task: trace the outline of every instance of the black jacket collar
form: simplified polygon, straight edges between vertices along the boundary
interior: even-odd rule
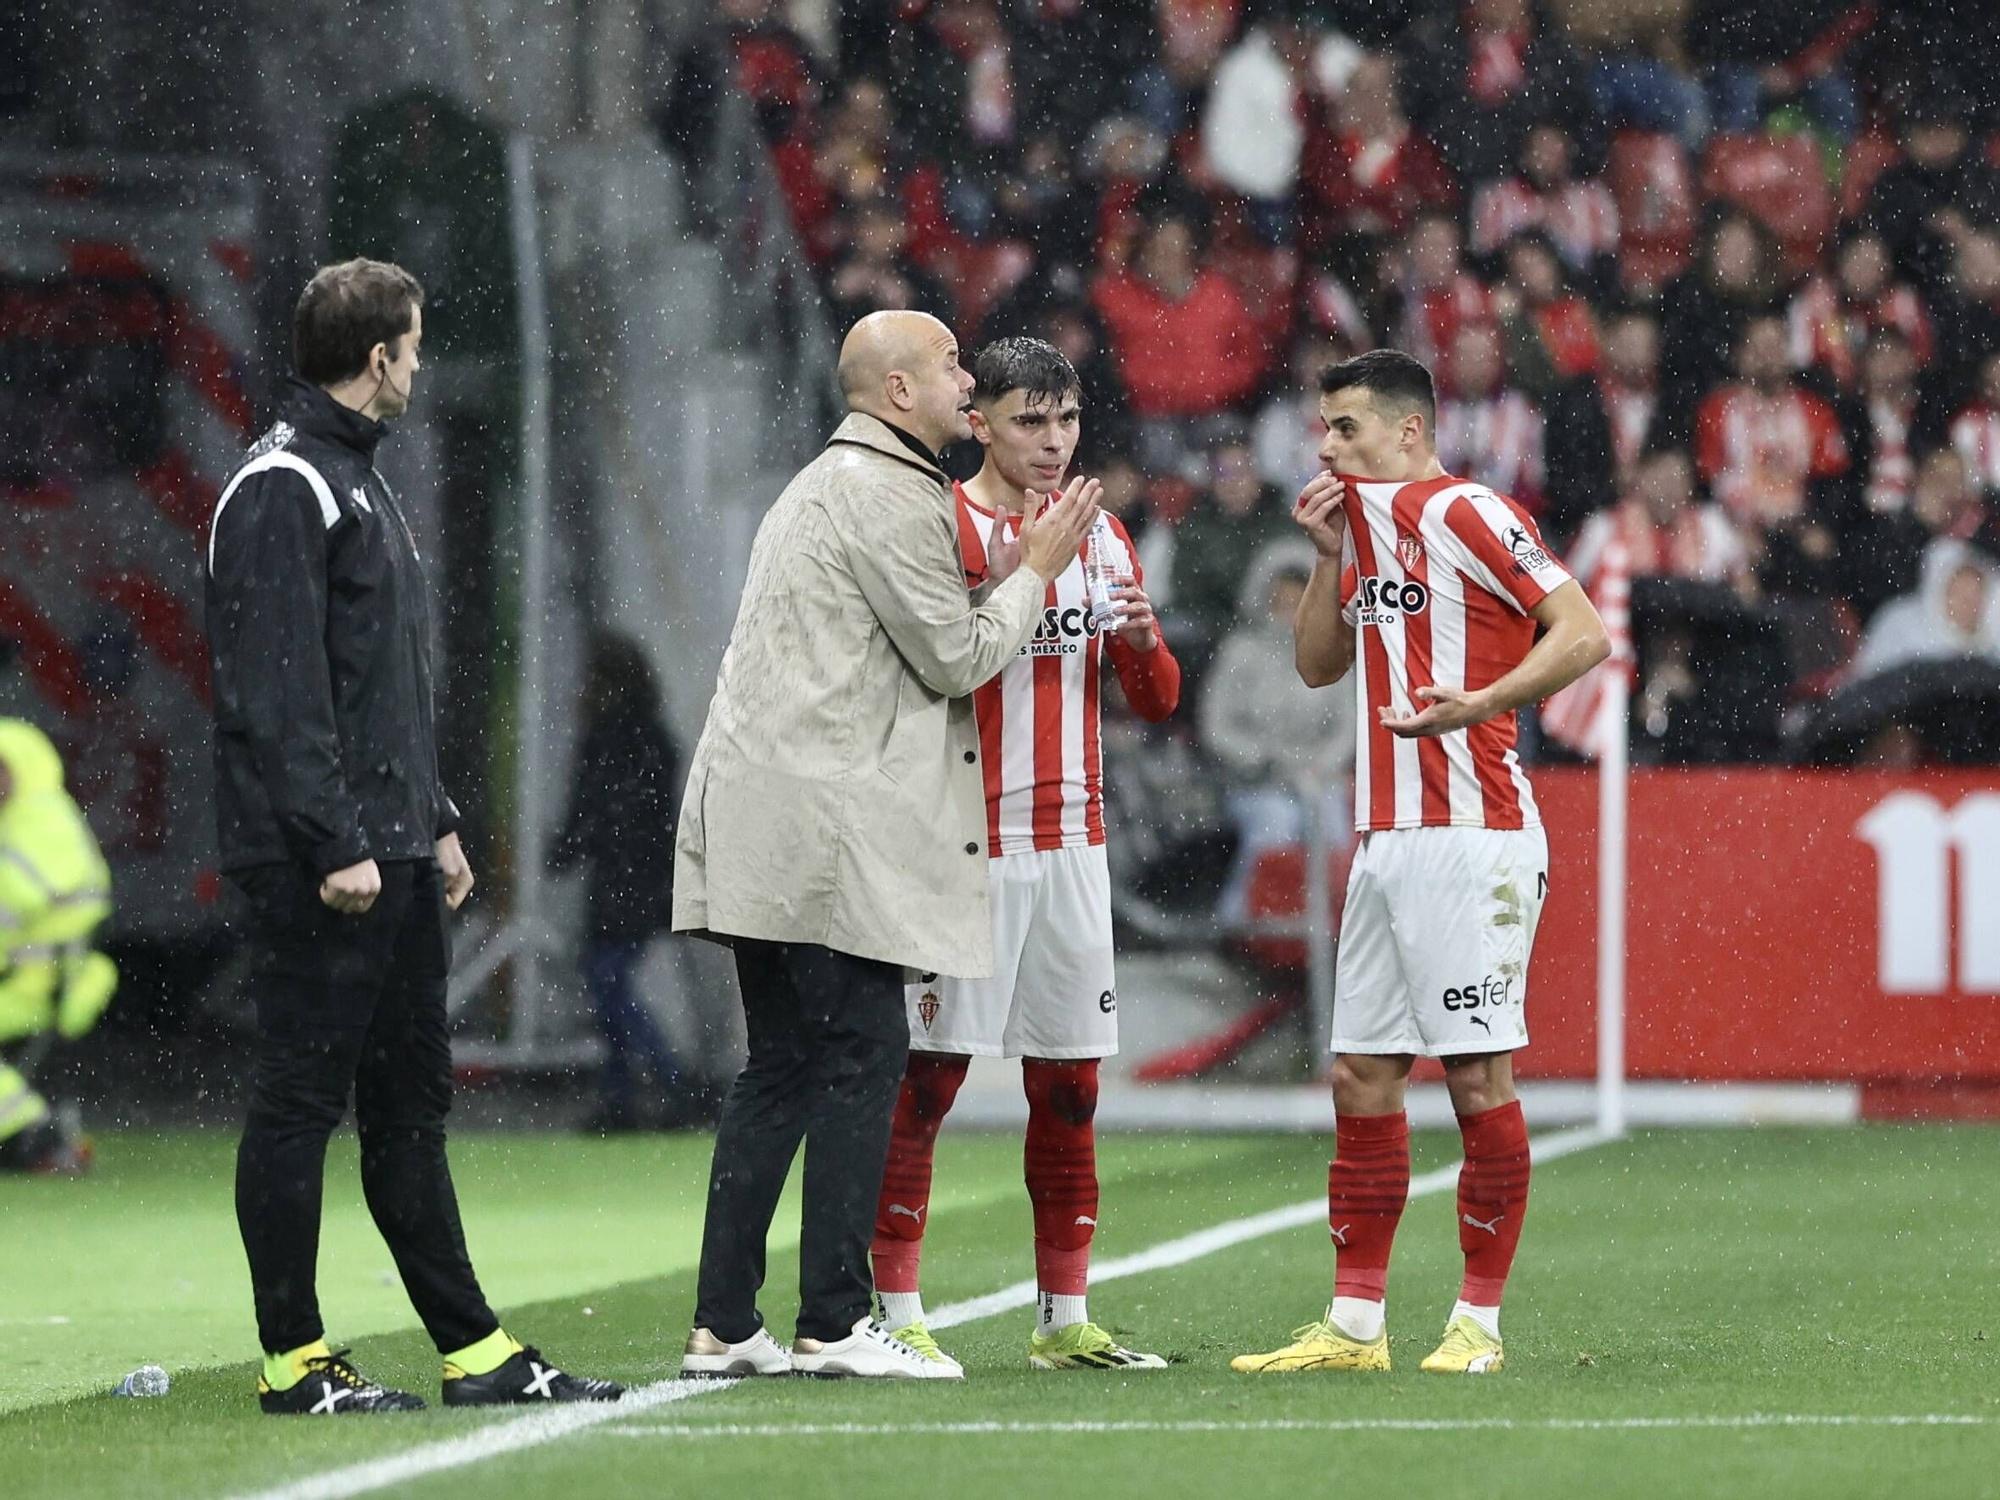
[[[377,446],[388,429],[384,424],[341,405],[323,389],[294,376],[287,379],[279,416],[299,432],[349,448],[372,465]]]
[[[895,424],[884,421],[883,425],[911,452],[922,460],[933,469],[942,469],[940,457],[912,435]]]

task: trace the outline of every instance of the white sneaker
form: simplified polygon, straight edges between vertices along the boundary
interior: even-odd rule
[[[865,1316],[856,1322],[849,1336],[834,1342],[798,1337],[792,1349],[791,1368],[799,1374],[826,1377],[879,1377],[921,1379],[964,1379],[963,1372],[955,1361],[933,1361]]]
[[[763,1328],[759,1328],[750,1338],[734,1344],[723,1341],[706,1328],[696,1327],[689,1334],[680,1368],[682,1377],[770,1376],[787,1375],[793,1370],[791,1355]]]

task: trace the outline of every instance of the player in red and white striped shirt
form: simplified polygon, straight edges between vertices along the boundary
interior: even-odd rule
[[[1984,490],[2000,490],[2000,351],[1983,358],[1976,398],[1955,415],[1950,426],[1951,443],[1961,456],[1974,485]]]
[[[1529,1185],[1528,1136],[1513,1085],[1511,1054],[1525,1043],[1526,973],[1547,880],[1547,848],[1530,788],[1514,756],[1515,710],[1571,683],[1608,654],[1607,632],[1584,591],[1546,550],[1528,513],[1491,489],[1446,474],[1435,453],[1435,394],[1429,370],[1401,351],[1377,350],[1332,367],[1321,380],[1325,472],[1302,491],[1296,516],[1320,555],[1294,624],[1298,668],[1307,685],[1321,688],[1354,673],[1365,739],[1357,763],[1357,825],[1364,833],[1350,873],[1338,959],[1333,1035],[1337,1154],[1328,1174],[1329,1226],[1338,1249],[1333,1302],[1326,1317],[1279,1351],[1236,1359],[1234,1369],[1256,1372],[1390,1367],[1384,1316],[1388,1256],[1410,1183],[1405,1087],[1416,1056],[1440,1058],[1464,1140],[1457,1209],[1466,1273],[1442,1343],[1422,1367],[1443,1374],[1500,1370],[1499,1302],[1517,1243]]]
[[[1474,195],[1471,210],[1471,245],[1476,256],[1496,256],[1514,237],[1528,230],[1544,230],[1574,274],[1592,277],[1618,248],[1621,227],[1615,200],[1603,181],[1574,176],[1574,145],[1561,125],[1544,122],[1531,127],[1524,137],[1519,174],[1487,184]]]
[[[1028,1351],[1036,1368],[1159,1369],[1163,1360],[1123,1348],[1086,1316],[1087,1260],[1099,1212],[1093,1125],[1099,1059],[1117,1050],[1117,1016],[1099,735],[1100,692],[1107,659],[1130,705],[1146,720],[1163,720],[1177,707],[1181,672],[1158,632],[1129,534],[1107,513],[1079,559],[1047,588],[1043,626],[1015,660],[974,694],[987,797],[995,975],[981,981],[929,975],[909,992],[912,1051],[895,1116],[871,1254],[884,1323],[929,1359],[947,1360],[925,1328],[918,1278],[936,1135],[974,1055],[1021,1057],[1029,1112],[1023,1164],[1033,1212],[1040,1317]],[[986,450],[984,466],[956,495],[967,584],[975,593],[999,581],[1017,565],[1020,518],[1034,497],[1058,492],[1080,434],[1081,388],[1063,354],[1040,340],[1014,338],[990,345],[975,358],[972,429]],[[1122,622],[1106,632],[1093,623],[1087,566],[1127,582],[1115,589]]]

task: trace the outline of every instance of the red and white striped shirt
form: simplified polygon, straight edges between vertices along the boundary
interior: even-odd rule
[[[1495,323],[1496,317],[1492,292],[1473,275],[1461,271],[1447,287],[1424,290],[1405,289],[1396,343],[1412,356],[1435,368],[1450,348],[1460,329],[1470,323]]]
[[[1541,725],[1546,736],[1589,758],[1603,758],[1619,736],[1630,733],[1618,709],[1630,700],[1615,692],[1618,676],[1624,676],[1627,693],[1637,673],[1630,627],[1631,560],[1622,537],[1613,537],[1604,548],[1597,575],[1585,584],[1603,621],[1612,648],[1608,658],[1548,698],[1542,708]]]
[[[1441,398],[1437,405],[1437,450],[1443,461],[1495,491],[1519,497],[1529,507],[1539,507],[1545,486],[1545,422],[1535,403],[1519,390],[1505,389],[1483,399]]]
[[[1951,441],[1965,463],[1973,486],[1983,490],[2000,490],[2000,406],[1976,402],[1962,409],[1953,420],[1950,430]]]
[[[1801,369],[1815,364],[1824,367],[1841,387],[1852,388],[1857,382],[1862,354],[1872,333],[1884,329],[1900,332],[1909,342],[1919,366],[1928,363],[1933,345],[1932,324],[1919,297],[1907,286],[1892,285],[1872,302],[1858,305],[1847,303],[1835,281],[1822,274],[1808,279],[1793,298],[1787,313],[1792,362]]]
[[[987,803],[989,851],[992,857],[1105,843],[1100,735],[1101,660],[1108,654],[1130,706],[1142,717],[1155,722],[1170,716],[1178,702],[1181,670],[1162,638],[1151,652],[1140,652],[1115,635],[1103,636],[1090,626],[1088,594],[1081,555],[1046,591],[1043,621],[1029,643],[992,679],[974,691],[974,703]],[[987,581],[987,544],[995,516],[955,484],[962,555],[968,587],[976,588]],[[1107,560],[1115,572],[1143,584],[1143,573],[1130,537],[1116,516],[1105,516],[1122,555]],[[1018,535],[1019,517],[1008,517],[1009,531]]]
[[[1902,403],[1872,399],[1866,407],[1873,444],[1865,495],[1867,506],[1877,513],[1898,512],[1907,508],[1914,488],[1915,466],[1910,446],[1910,434],[1915,421],[1916,403],[1914,398]]]
[[[1590,179],[1572,180],[1551,191],[1539,191],[1523,178],[1515,177],[1490,184],[1475,195],[1471,216],[1471,244],[1476,255],[1496,254],[1512,237],[1527,230],[1541,230],[1551,238],[1564,262],[1577,271],[1587,271],[1597,256],[1617,251],[1621,227],[1615,201],[1605,184]]]
[[[1600,381],[1600,394],[1610,433],[1615,467],[1621,475],[1635,464],[1650,436],[1658,401],[1654,389],[1621,385],[1607,377]]]
[[[1357,631],[1355,683],[1364,740],[1356,765],[1356,823],[1361,832],[1447,825],[1511,829],[1540,826],[1539,812],[1514,750],[1518,725],[1512,712],[1440,737],[1397,738],[1380,724],[1379,709],[1409,716],[1426,706],[1413,693],[1426,685],[1477,691],[1516,668],[1532,646],[1536,627],[1529,611],[1571,576],[1545,547],[1533,521],[1517,503],[1477,483],[1449,476],[1403,484],[1347,479],[1344,506],[1349,524],[1343,583],[1343,615]]]
[[[1738,383],[1711,391],[1696,410],[1695,451],[1698,470],[1735,520],[1760,526],[1796,517],[1806,510],[1808,481],[1842,475],[1850,465],[1846,445],[1834,410],[1824,400],[1796,385],[1768,395]]]
[[[1734,524],[1719,504],[1689,505],[1664,525],[1654,520],[1640,501],[1627,499],[1590,515],[1580,527],[1565,563],[1570,573],[1589,590],[1596,590],[1596,576],[1614,547],[1622,549],[1630,575],[1640,577],[1672,577],[1712,583],[1736,584],[1749,578],[1752,568],[1748,551]]]

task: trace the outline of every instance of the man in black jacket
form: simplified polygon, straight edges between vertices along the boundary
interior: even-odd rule
[[[444,999],[450,961],[446,909],[460,906],[474,884],[437,771],[430,596],[421,558],[399,502],[372,465],[385,422],[407,410],[422,336],[420,286],[403,269],[357,259],[320,270],[299,299],[294,322],[295,378],[276,425],[254,445],[218,500],[208,549],[207,610],[216,718],[216,774],[221,865],[247,902],[258,1034],[251,1103],[238,1158],[235,1204],[251,1272],[264,1363],[259,1402],[267,1413],[329,1415],[420,1408],[418,1397],[376,1385],[326,1345],[314,1288],[325,1147],[353,1088],[365,1197],[422,1321],[443,1357],[445,1405],[617,1399],[620,1386],[567,1375],[506,1334],[483,1297],[468,1258],[444,1147],[452,1065]]]

